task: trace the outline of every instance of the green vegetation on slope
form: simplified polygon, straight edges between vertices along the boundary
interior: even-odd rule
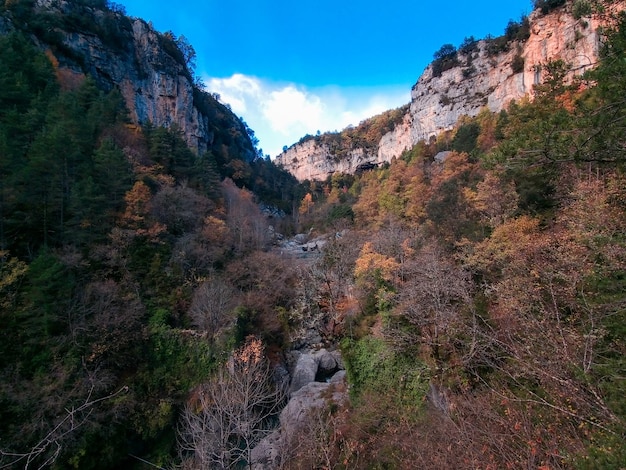
[[[419,144],[386,167],[354,176],[334,175],[323,183],[309,183],[300,211],[300,222],[313,227],[351,228],[332,247],[319,267],[325,279],[334,279],[345,295],[320,287],[321,302],[342,342],[353,397],[350,407],[331,411],[326,420],[331,452],[338,468],[622,468],[625,454],[624,355],[626,351],[624,281],[626,269],[625,155],[623,142],[626,15],[620,15],[615,30],[608,31],[600,65],[594,72],[568,86],[564,82],[568,64],[557,62],[546,64],[547,79],[535,89],[534,101],[524,100],[495,115],[485,110],[475,118],[460,120],[456,129],[431,142]],[[340,221],[329,216],[339,211],[353,215]],[[433,159],[442,150],[450,151],[441,161]],[[339,275],[338,260],[345,266]]]
[[[178,459],[175,431],[180,410],[191,389],[206,379],[236,343],[253,331],[263,330],[262,338],[272,344],[283,341],[282,326],[270,316],[278,306],[289,307],[289,280],[270,276],[290,274],[272,255],[263,252],[269,242],[266,217],[260,213],[259,202],[291,212],[298,182],[266,159],[246,160],[240,149],[250,146],[249,137],[231,133],[232,114],[222,104],[209,108],[219,151],[197,155],[188,148],[178,130],[130,125],[121,95],[116,89],[103,92],[88,75],[62,87],[57,81],[57,65],[35,47],[28,32],[16,30],[0,36],[0,436],[0,465],[64,468],[129,468],[140,463],[131,455],[138,455],[163,465]],[[3,5],[14,19],[26,14],[34,28],[44,13],[33,16],[32,2],[13,2]],[[221,283],[230,286],[219,309],[213,308],[212,288]],[[249,273],[248,265],[263,266],[263,272]],[[280,230],[291,230],[287,218]]]
[[[161,466],[186,463],[221,448],[209,440],[192,449],[176,447],[184,416],[210,416],[206,398],[219,395],[225,360],[234,348],[243,366],[266,351],[275,360],[304,327],[314,323],[325,341],[341,345],[351,387],[351,403],[326,409],[303,435],[308,446],[295,448],[285,468],[621,468],[626,454],[625,355],[626,206],[623,129],[626,80],[626,17],[622,15],[615,31],[608,31],[601,63],[595,72],[568,87],[563,80],[568,64],[547,63],[547,80],[535,90],[535,100],[522,100],[497,115],[484,111],[431,142],[422,142],[385,168],[298,185],[264,159],[243,159],[235,134],[224,128],[219,147],[199,156],[188,150],[177,130],[129,125],[118,92],[102,92],[89,77],[69,90],[59,88],[53,64],[18,31],[0,38],[0,463],[65,468],[142,468],[135,455]],[[269,250],[268,220],[259,212],[259,199],[293,210],[298,227],[277,227],[337,233],[315,263],[300,267]],[[257,430],[243,425],[228,434],[226,443],[247,463],[251,442],[239,443]],[[390,121],[388,117],[363,126],[366,138],[355,133],[351,138],[374,142]],[[274,416],[276,402],[259,406],[264,421]],[[216,126],[227,110],[215,107]]]

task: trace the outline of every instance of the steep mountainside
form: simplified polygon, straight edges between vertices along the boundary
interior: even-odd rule
[[[245,126],[231,111],[208,94],[201,91],[195,86],[192,74],[193,49],[183,37],[177,38],[171,33],[160,33],[142,19],[126,17],[123,12],[100,1],[81,2],[69,1],[38,0],[7,3],[4,17],[0,23],[0,32],[8,32],[15,29],[25,30],[48,55],[55,64],[60,81],[67,88],[75,87],[84,75],[92,76],[101,89],[108,90],[118,87],[123,96],[133,122],[141,125],[149,123],[156,127],[176,127],[181,130],[188,145],[201,154],[208,150],[220,151],[222,145],[228,146],[230,155],[249,161],[256,155]]]
[[[388,161],[397,156],[396,149],[400,147],[409,148],[410,124],[408,116],[409,105],[400,108],[388,111],[364,121],[356,127],[348,128],[341,132],[330,133],[314,136],[307,135],[277,158],[276,163],[283,166],[300,180],[324,179],[327,175],[337,172],[350,174],[362,168]]]
[[[193,86],[193,51],[183,38],[157,33],[145,21],[128,19],[116,6],[104,0],[72,0],[56,1],[0,0],[0,468],[141,469],[147,460],[160,468],[171,468],[177,458],[177,423],[190,391],[208,379],[234,346],[255,331],[267,331],[257,320],[274,324],[276,343],[282,340],[281,324],[273,319],[280,307],[287,311],[295,295],[284,289],[293,284],[291,272],[269,250],[275,234],[289,230],[288,212],[299,203],[296,179],[255,153],[252,132],[223,105]],[[216,313],[216,323],[206,315]]]
[[[474,469],[478,468],[623,469],[626,459],[626,146],[623,141],[626,118],[626,13],[607,32],[598,64],[586,77],[594,87],[565,86],[562,75],[545,75],[532,100],[521,100],[500,113],[481,112],[425,145],[422,141],[384,167],[301,184],[267,159],[241,160],[241,150],[253,149],[252,132],[210,96],[194,91],[194,103],[215,134],[207,152],[198,155],[187,146],[173,116],[170,128],[131,124],[122,86],[124,65],[107,60],[126,57],[129,74],[148,87],[147,70],[173,72],[171,83],[193,82],[193,51],[183,38],[145,31],[140,40],[156,40],[152,63],[140,68],[132,21],[107,0],[0,0],[0,468],[111,470],[238,468],[301,470],[307,468]],[[339,163],[361,148],[364,155],[399,146],[412,133],[409,105],[381,114],[343,132],[302,138],[302,146],[324,146]],[[480,62],[478,41],[465,41],[460,57],[453,46],[441,48],[432,67],[433,82],[450,73],[473,48]],[[506,40],[488,39],[484,45],[493,56],[531,35],[530,23],[507,28]],[[535,0],[552,11],[565,0]],[[479,69],[464,63],[468,79]],[[524,66],[516,54],[510,67]],[[589,5],[596,0],[575,0],[576,5]],[[443,159],[436,152],[450,148]]]
[[[550,61],[563,60],[570,68],[570,75],[580,75],[598,62],[601,26],[606,23],[606,15],[581,16],[573,13],[573,5],[569,3],[546,14],[537,9],[528,17],[529,37],[524,41],[515,40],[505,43],[499,42],[505,37],[467,43],[454,54],[452,67],[443,67],[435,61],[428,66],[412,89],[410,106],[404,118],[373,147],[365,148],[356,145],[343,156],[339,156],[319,139],[302,141],[281,154],[276,161],[300,180],[311,179],[322,180],[334,172],[354,173],[360,166],[390,161],[417,143],[454,127],[461,115],[475,116],[485,107],[494,112],[505,109],[510,102],[532,94],[533,86],[546,78],[545,67]],[[626,5],[625,1],[616,1],[611,6],[612,11],[622,11]]]

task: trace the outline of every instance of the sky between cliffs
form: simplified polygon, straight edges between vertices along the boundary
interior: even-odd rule
[[[502,35],[509,20],[519,21],[522,15],[531,13],[531,0],[420,1],[416,0],[351,1],[341,0],[183,0],[176,2],[148,0],[120,0],[128,15],[150,21],[159,32],[171,31],[177,36],[185,36],[196,52],[196,75],[202,78],[208,91],[220,94],[222,100],[254,130],[264,152],[273,157],[305,135],[342,129],[386,110],[396,108],[410,102],[410,90],[440,47],[448,43],[459,46],[465,37],[473,36],[477,39]]]

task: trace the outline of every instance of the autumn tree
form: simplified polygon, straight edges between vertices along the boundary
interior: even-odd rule
[[[397,282],[398,278],[398,263],[394,257],[383,254],[377,251],[372,242],[368,241],[364,243],[358,258],[355,262],[354,275],[359,293],[359,297],[362,311],[366,314],[376,313],[379,309],[384,308],[388,301],[388,297],[392,295],[394,286]]]
[[[396,311],[419,331],[419,343],[428,348],[435,360],[440,361],[450,352],[451,339],[458,331],[463,311],[471,307],[471,286],[468,272],[455,264],[435,241],[430,241],[420,247],[405,265],[405,279],[399,290]]]
[[[235,319],[231,312],[234,306],[234,298],[235,294],[233,288],[222,280],[218,278],[213,278],[207,280],[198,286],[193,296],[189,314],[194,326],[201,331],[206,332],[211,336],[216,336],[222,329],[232,326]]]
[[[283,403],[285,392],[283,384],[275,382],[272,368],[265,354],[264,345],[258,338],[249,337],[243,346],[234,351],[230,359],[218,372],[212,380],[198,389],[194,397],[185,407],[179,428],[179,447],[184,460],[190,460],[203,468],[235,468],[245,465],[252,469],[251,451],[258,442],[272,430],[272,422]]]
[[[288,264],[286,260],[276,253],[271,252],[256,251],[230,263],[226,266],[225,281],[237,290],[237,301],[241,313],[246,313],[239,317],[237,325],[239,336],[243,336],[261,331],[264,339],[273,343],[282,344],[284,339],[284,325],[277,311],[288,310],[292,306],[294,301],[295,267]]]
[[[351,312],[356,304],[356,300],[354,296],[354,267],[359,248],[359,236],[350,231],[341,236],[329,241],[324,247],[321,258],[309,266],[304,266],[300,272],[298,285],[296,289],[297,295],[297,301],[292,315],[295,330],[306,329],[316,329],[332,337],[339,332],[347,314]]]
[[[234,237],[235,245],[236,250],[241,253],[264,247],[268,240],[268,225],[266,221],[254,199],[254,195],[249,191],[237,187],[232,180],[227,179],[222,182],[222,190],[225,207],[227,212],[226,221],[227,225]]]
[[[300,204],[300,206],[298,210],[299,214],[304,215],[308,215],[311,211],[312,208],[314,204],[312,195],[311,193],[307,193],[302,200]]]
[[[567,446],[573,452],[581,452],[588,434],[611,435],[619,420],[597,383],[591,377],[601,354],[602,334],[597,325],[611,323],[604,314],[615,311],[607,305],[601,306],[590,300],[596,287],[589,283],[595,276],[599,253],[609,246],[617,263],[623,263],[623,247],[608,235],[615,221],[606,223],[607,232],[597,224],[597,216],[612,212],[604,197],[590,196],[586,189],[587,183],[578,185],[575,198],[557,218],[557,226],[549,230],[543,229],[538,219],[525,216],[510,220],[496,228],[488,239],[476,245],[474,254],[467,259],[468,265],[481,274],[486,284],[485,294],[488,301],[489,327],[483,330],[484,338],[494,346],[491,353],[483,356],[483,366],[497,372],[488,378],[484,375],[480,378],[497,400],[506,399],[509,406],[508,416],[516,415],[517,425],[535,439],[547,439],[531,422],[536,416],[550,416],[550,424],[562,430],[549,444],[535,445],[532,452],[541,454],[543,462],[559,466],[560,459],[550,454],[550,445]],[[601,248],[590,240],[598,236],[608,243]],[[587,239],[590,229],[596,234]],[[569,224],[569,229],[565,230],[561,223]],[[581,211],[582,199],[586,209]],[[509,420],[501,415],[499,421]],[[569,427],[573,421],[577,426]]]
[[[518,201],[519,197],[515,189],[514,182],[505,180],[502,176],[490,171],[485,174],[484,179],[477,184],[475,191],[468,187],[464,188],[464,196],[468,204],[472,206],[480,215],[481,220],[490,227],[494,228],[503,223],[514,214],[518,207]]]
[[[168,232],[176,236],[196,231],[201,225],[203,220],[214,206],[207,198],[199,194],[184,184],[173,186],[166,186],[159,190],[154,196],[150,205],[151,213],[157,221],[167,228]]]

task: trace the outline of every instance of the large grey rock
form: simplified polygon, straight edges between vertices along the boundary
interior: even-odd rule
[[[337,367],[340,371],[345,369],[345,367],[340,350],[333,350],[331,353],[335,360],[337,365]]]
[[[341,370],[337,372],[330,378],[329,383],[333,385],[337,385],[346,382],[346,372],[345,370]]]
[[[325,393],[330,388],[330,383],[322,382],[311,382],[305,385],[292,395],[287,405],[281,413],[280,418],[281,427],[288,435],[292,433],[301,426],[306,418],[309,411],[314,408],[321,408],[328,402]]]
[[[313,355],[309,354],[301,354],[297,361],[292,377],[290,389],[290,393],[292,394],[296,392],[301,388],[313,381],[314,383],[318,367],[318,364]]]
[[[290,399],[280,415],[278,429],[267,436],[255,446],[252,452],[253,468],[257,470],[268,470],[277,468],[280,458],[288,453],[287,446],[291,445],[291,438],[300,428],[306,424],[312,410],[322,409],[332,403],[341,404],[348,399],[346,380],[346,374],[339,350],[331,351],[324,349],[313,351],[292,351],[287,354],[288,367],[293,370],[290,388]],[[323,381],[316,381],[316,377],[326,379]]]
[[[322,409],[332,403],[337,404],[344,404],[348,397],[345,371],[339,371],[327,382],[311,382],[301,387],[291,395],[289,402],[280,414],[280,425],[278,429],[263,439],[252,451],[253,470],[270,470],[276,468],[282,455],[286,455],[292,438],[297,431],[306,425],[312,411],[316,409]]]
[[[291,360],[295,362],[293,369],[290,391],[291,395],[312,381],[325,381],[333,375],[337,371],[343,369],[343,362],[339,351],[329,351],[325,349],[321,349],[316,351],[297,352],[293,354]]]
[[[314,357],[318,365],[317,370],[316,377],[329,377],[339,369],[337,361],[334,355],[330,352],[325,349],[321,349],[313,354],[313,358]]]
[[[308,238],[308,235],[301,233],[297,234],[293,237],[293,238],[296,243],[301,245],[307,242]]]
[[[252,468],[256,470],[270,470],[277,467],[276,463],[280,460],[282,449],[283,451],[283,434],[278,430],[273,432],[260,441],[251,451],[251,459],[253,463]]]

